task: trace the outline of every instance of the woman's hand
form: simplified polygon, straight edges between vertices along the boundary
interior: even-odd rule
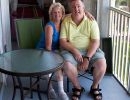
[[[94,16],[89,12],[87,11],[85,11],[85,15],[91,20],[95,20]]]

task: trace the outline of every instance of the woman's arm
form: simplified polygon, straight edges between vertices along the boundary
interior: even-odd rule
[[[53,30],[52,26],[48,25],[46,25],[45,30],[45,49],[51,51],[52,50],[51,46],[52,48],[52,42]]]
[[[85,11],[85,15],[91,20],[95,20],[94,16],[89,12],[87,11]]]

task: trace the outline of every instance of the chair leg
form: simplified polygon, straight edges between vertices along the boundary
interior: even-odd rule
[[[79,72],[78,77],[83,77],[91,81],[92,81],[94,80],[90,78],[85,75],[87,73],[89,73],[87,71],[85,72],[82,74],[80,74]],[[68,76],[67,78],[67,92],[69,92],[69,81],[70,83]]]
[[[67,76],[67,92],[69,92],[69,80]]]

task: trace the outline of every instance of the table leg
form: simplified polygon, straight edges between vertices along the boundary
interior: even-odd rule
[[[36,90],[38,94],[39,100],[42,100],[40,93],[41,92],[40,89],[40,77],[42,76],[37,76],[36,78],[38,79],[33,83],[32,77],[30,77],[30,88],[23,87],[21,80],[21,78],[20,77],[12,76],[13,84],[14,89],[13,92],[12,100],[14,100],[15,99],[16,91],[17,88],[21,90],[20,91],[21,100],[24,100],[24,89],[30,91],[31,95],[30,95],[32,99],[33,95],[33,89],[31,89],[35,86],[37,86],[37,90]],[[16,79],[17,79],[17,80],[16,81]],[[17,82],[18,82],[18,83],[17,84]]]
[[[37,89],[39,100],[42,100],[40,93],[40,76],[38,76],[37,79],[38,83],[37,84]]]
[[[49,89],[51,81],[52,78],[55,72],[53,72],[50,77],[48,82],[47,91],[47,99],[49,100]]]
[[[13,95],[12,100],[14,100],[16,92],[16,83],[15,78],[16,77],[12,76],[13,84]]]
[[[17,79],[20,90],[21,100],[24,100],[24,93],[23,95],[24,90],[22,84],[20,77],[16,77]]]
[[[30,98],[33,98],[32,86],[32,77],[30,77]]]

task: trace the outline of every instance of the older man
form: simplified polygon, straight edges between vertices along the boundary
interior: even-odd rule
[[[106,61],[104,55],[104,54],[99,48],[100,42],[100,38],[99,29],[96,21],[94,20],[92,21],[85,16],[84,11],[85,8],[83,2],[80,0],[72,0],[71,3],[71,9],[72,13],[66,17],[62,23],[61,30],[60,39],[60,43],[62,48],[62,52],[61,53],[65,59],[64,70],[69,79],[71,80],[74,87],[72,90],[73,90],[72,100],[78,100],[80,97],[84,89],[81,87],[79,82],[77,78],[78,72],[79,71],[84,71],[88,69],[93,67],[93,83],[91,87],[90,92],[93,96],[95,100],[101,100],[102,98],[102,93],[99,91],[102,89],[99,89],[99,84],[103,77],[105,73],[106,69]]]

